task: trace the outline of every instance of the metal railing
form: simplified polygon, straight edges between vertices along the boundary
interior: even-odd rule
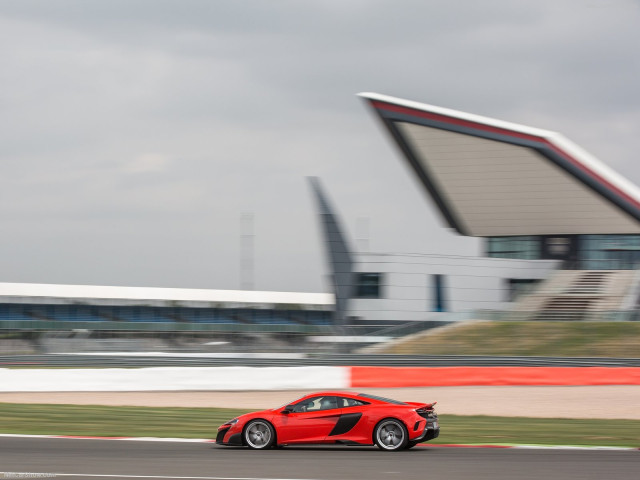
[[[525,321],[536,320],[559,321],[593,321],[606,322],[629,321],[640,321],[640,310],[634,310],[595,311],[591,310],[546,310],[527,311],[479,310],[473,315],[473,319],[480,320],[509,321]]]
[[[40,332],[49,331],[73,331],[81,330],[111,332],[212,332],[235,333],[292,333],[315,334],[327,334],[333,332],[333,327],[326,325],[298,324],[255,324],[233,323],[211,323],[161,322],[82,321],[19,320],[0,320],[0,331]]]

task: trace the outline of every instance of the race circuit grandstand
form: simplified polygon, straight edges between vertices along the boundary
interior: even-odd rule
[[[334,306],[333,295],[312,293],[220,290],[94,286],[31,284],[0,283],[0,330],[20,332],[75,330],[82,329],[97,331],[227,332],[238,333],[245,332],[324,333],[331,328]]]

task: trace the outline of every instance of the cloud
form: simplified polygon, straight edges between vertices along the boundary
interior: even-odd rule
[[[640,120],[639,76],[640,10],[636,1],[511,2],[507,0],[469,1],[265,2],[137,0],[86,1],[12,0],[0,2],[0,160],[0,212],[4,226],[0,249],[4,281],[15,281],[238,288],[240,214],[253,211],[256,224],[256,288],[317,291],[327,289],[324,259],[313,206],[304,177],[319,174],[352,233],[358,218],[370,217],[372,250],[478,254],[479,242],[450,233],[384,131],[355,94],[361,91],[374,91],[559,131],[639,183],[640,171],[636,159],[640,138],[635,134]]]
[[[136,174],[141,174],[158,172],[162,172],[166,171],[170,164],[169,159],[164,155],[156,153],[144,153],[136,156],[124,164],[123,170],[127,173]]]

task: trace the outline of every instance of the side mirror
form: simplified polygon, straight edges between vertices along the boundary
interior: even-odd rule
[[[287,405],[283,410],[281,413],[286,414],[292,413],[294,410],[294,405]]]

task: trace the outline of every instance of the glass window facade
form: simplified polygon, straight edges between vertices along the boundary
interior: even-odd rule
[[[580,239],[579,259],[581,269],[609,269],[613,270],[624,269],[636,269],[640,268],[640,235],[583,235]]]
[[[358,273],[356,276],[356,298],[381,298],[382,273]]]
[[[512,237],[489,237],[487,240],[487,256],[495,258],[526,259],[540,259],[540,237],[536,236],[514,236]]]
[[[432,311],[439,312],[443,312],[447,311],[446,298],[444,280],[445,279],[444,275],[438,274],[432,275],[433,283],[433,300]]]
[[[530,293],[534,288],[541,280],[539,279],[507,279],[507,288],[508,296],[507,301],[512,302],[516,301],[519,296],[521,295]]]
[[[589,235],[490,237],[486,239],[487,256],[494,258],[523,259],[556,259],[564,261],[564,268],[574,268],[586,270],[607,270],[640,269],[640,235],[634,234],[628,235]]]
[[[332,311],[319,311],[296,309],[218,308],[200,307],[170,307],[138,306],[82,305],[74,304],[19,304],[0,303],[0,321],[32,321],[36,320],[51,321],[102,322],[108,321],[122,323],[130,322],[165,323],[194,323],[289,324],[299,323],[303,324],[328,325],[332,322]],[[170,326],[168,331],[172,331]]]

